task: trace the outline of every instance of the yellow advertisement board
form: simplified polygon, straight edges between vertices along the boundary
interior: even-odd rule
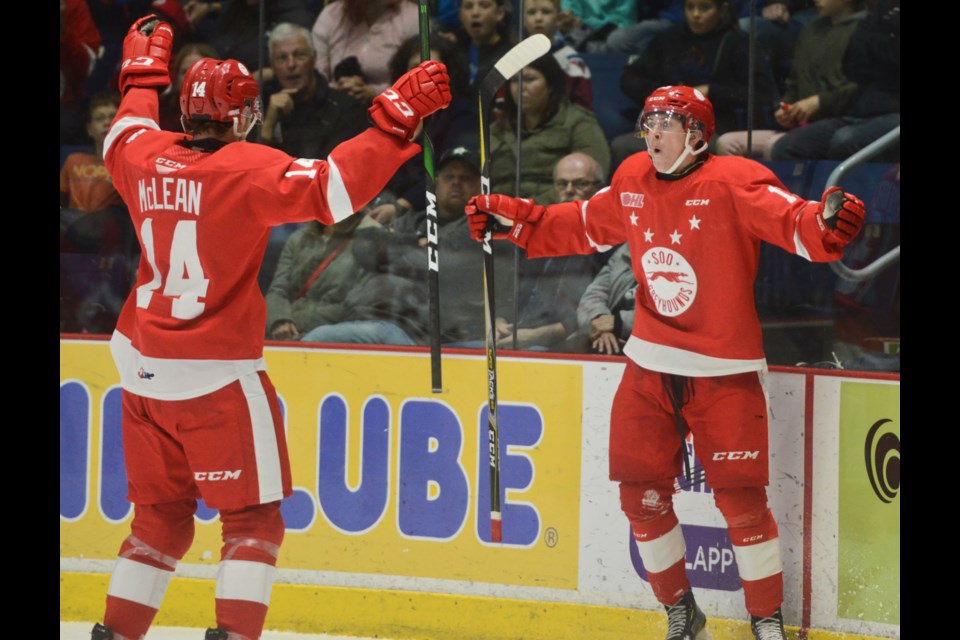
[[[842,383],[840,406],[839,509],[837,613],[839,617],[856,620],[900,624],[901,567],[900,553],[900,386],[846,381]]]
[[[282,568],[434,578],[571,589],[577,587],[583,368],[562,362],[500,359],[499,365],[503,545],[489,542],[489,481],[487,464],[486,369],[483,357],[451,356],[444,359],[445,392],[429,393],[429,359],[422,354],[300,349],[273,349],[266,352],[268,370],[283,403],[296,494],[282,505],[288,529],[279,564]],[[61,557],[112,559],[127,532],[131,511],[126,499],[120,435],[118,379],[105,342],[61,342]],[[211,563],[219,560],[219,528],[215,513],[202,507],[198,512],[197,538],[184,562]]]

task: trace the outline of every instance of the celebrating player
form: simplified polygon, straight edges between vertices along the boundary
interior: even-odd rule
[[[158,93],[169,84],[168,64],[173,36],[170,26],[150,16],[134,23],[124,41],[120,88],[124,98],[104,144],[106,165],[131,214],[142,249],[138,281],[121,314],[110,345],[123,386],[122,421],[129,496],[135,508],[131,535],[123,542],[108,591],[104,624],[94,627],[93,639],[138,640],[148,631],[177,563],[191,545],[198,497],[220,512],[223,542],[216,589],[216,628],[207,631],[207,640],[254,640],[260,637],[284,528],[279,501],[291,493],[290,469],[277,395],[266,375],[262,353],[266,309],[256,281],[271,225],[313,219],[331,225],[353,214],[378,193],[400,165],[420,151],[411,141],[422,118],[450,103],[448,77],[442,63],[424,62],[375,99],[368,113],[376,126],[335,148],[327,159],[294,159],[280,151],[243,141],[260,118],[259,86],[246,68],[235,60],[200,59],[186,72],[180,99],[185,135],[158,130]]]
[[[762,380],[766,367],[753,293],[761,241],[770,242],[813,261],[835,261],[862,226],[865,214],[862,201],[833,187],[817,203],[788,192],[770,171],[749,159],[711,156],[705,149],[715,129],[711,102],[696,88],[677,86],[657,88],[646,100],[638,125],[649,150],[626,159],[609,186],[588,200],[543,207],[531,201],[499,195],[477,196],[467,206],[473,237],[481,239],[492,214],[514,221],[507,237],[534,257],[603,251],[627,241],[638,287],[633,333],[622,349],[629,358],[611,412],[609,471],[612,480],[619,482],[621,506],[630,522],[654,595],[667,609],[667,640],[694,640],[705,628],[706,618],[695,602],[685,571],[685,543],[673,506],[674,480],[683,467],[691,474],[684,443],[688,431],[693,432],[697,452],[729,530],[755,637],[759,640],[785,639],[781,609],[783,588],[777,526],[767,505],[768,459],[766,396]]]

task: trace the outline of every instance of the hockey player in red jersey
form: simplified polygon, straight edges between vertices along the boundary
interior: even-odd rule
[[[608,187],[587,200],[544,207],[527,200],[497,195],[475,197],[467,207],[473,236],[480,240],[492,214],[513,221],[507,237],[534,257],[601,251],[628,241],[638,287],[633,332],[623,350],[629,359],[611,411],[609,474],[620,486],[621,506],[629,520],[655,597],[664,605],[668,616],[667,640],[694,640],[705,630],[706,618],[695,602],[685,570],[685,542],[673,507],[674,477],[689,467],[683,441],[688,430],[694,435],[697,452],[729,530],[756,639],[784,639],[782,612],[783,586],[777,526],[767,505],[768,463],[767,412],[763,378],[766,366],[753,294],[761,240],[814,261],[835,261],[862,226],[865,214],[861,201],[835,188],[827,191],[820,202],[805,200],[787,191],[771,172],[758,163],[741,158],[711,156],[706,150],[714,129],[713,107],[697,89],[678,86],[659,88],[648,97],[638,125],[649,150],[626,159]],[[728,452],[749,452],[754,455],[732,456]]]
[[[123,309],[110,345],[123,386],[122,418],[129,496],[135,507],[130,536],[123,542],[108,591],[104,623],[93,630],[94,639],[139,640],[148,630],[179,560],[192,544],[197,498],[220,511],[223,543],[216,587],[216,628],[206,632],[208,640],[253,640],[260,638],[284,528],[279,501],[291,493],[290,469],[277,395],[266,374],[262,353],[266,309],[256,279],[272,225],[315,219],[330,225],[350,216],[376,195],[400,166],[420,150],[411,140],[422,118],[450,104],[449,80],[442,63],[424,62],[375,99],[369,111],[374,127],[335,148],[327,159],[292,158],[275,149],[243,141],[260,118],[259,85],[238,61],[203,58],[187,71],[180,99],[185,135],[158,130],[158,95],[169,83],[168,65],[173,37],[170,27],[151,16],[134,23],[125,39],[120,84],[123,100],[105,142],[105,164],[129,209],[143,251],[136,286]]]

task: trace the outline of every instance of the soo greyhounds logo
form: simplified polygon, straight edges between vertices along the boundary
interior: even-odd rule
[[[889,427],[890,419],[882,419],[874,423],[866,435],[864,452],[866,471],[874,492],[883,503],[890,503],[897,497],[900,487],[900,439]]]

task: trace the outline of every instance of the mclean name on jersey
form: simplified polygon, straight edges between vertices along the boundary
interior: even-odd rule
[[[202,182],[180,178],[164,177],[156,178],[142,179],[138,181],[139,201],[140,211],[163,210],[175,211],[200,216]]]

